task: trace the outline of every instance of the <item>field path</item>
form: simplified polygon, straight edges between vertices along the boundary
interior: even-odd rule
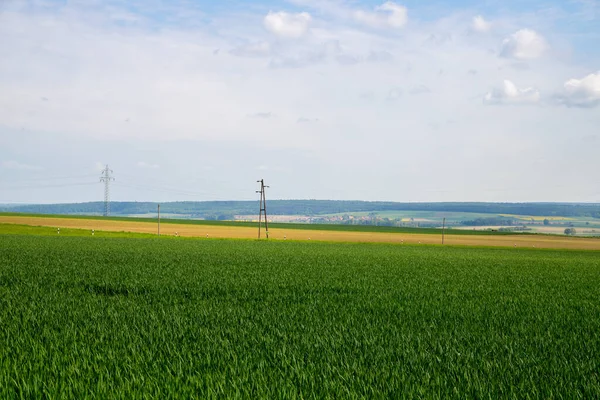
[[[531,235],[458,235],[447,234],[445,240],[446,245],[484,246],[525,247],[594,250],[600,250],[600,238],[583,238],[559,236]],[[403,243],[418,244],[441,244],[441,235],[425,234],[338,231],[288,229],[280,228],[271,228],[270,233],[270,239],[309,240],[351,242]],[[85,229],[103,231],[149,233],[157,233],[156,223],[143,221],[121,221],[92,219],[15,216],[0,216],[0,223],[7,223],[38,226]],[[173,235],[177,232],[180,236],[191,237],[230,238],[244,238],[251,239],[257,237],[257,229],[252,227],[240,227],[162,223],[161,228],[161,235]]]

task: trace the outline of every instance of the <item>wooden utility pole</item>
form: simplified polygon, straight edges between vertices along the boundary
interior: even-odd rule
[[[270,187],[264,185],[264,180],[262,179],[256,182],[261,183],[260,190],[255,192],[260,194],[260,205],[259,216],[258,235],[258,239],[262,238],[261,237],[261,229],[262,217],[264,213],[266,239],[269,239],[268,224],[267,214],[266,207],[266,196],[265,189]]]
[[[444,245],[444,241],[445,237],[444,238],[445,232],[445,222],[446,218],[443,218],[442,236],[442,245]]]
[[[158,236],[160,236],[160,204],[158,204],[157,207],[158,223]]]

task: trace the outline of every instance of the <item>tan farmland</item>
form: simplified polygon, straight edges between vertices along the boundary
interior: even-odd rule
[[[447,234],[445,240],[446,245],[489,246],[552,248],[600,250],[600,239],[556,236],[508,235],[457,235]],[[337,231],[307,230],[273,228],[270,231],[270,239],[307,240],[353,242],[366,242],[428,244],[441,244],[441,235],[423,234]],[[0,216],[0,223],[7,223],[38,226],[85,229],[101,231],[150,233],[156,233],[157,229],[156,223],[140,221],[122,221],[42,217]],[[258,229],[251,227],[239,227],[161,223],[161,235],[173,235],[177,232],[180,236],[189,237],[231,238],[256,238]]]

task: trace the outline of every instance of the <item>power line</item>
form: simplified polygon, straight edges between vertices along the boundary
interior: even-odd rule
[[[214,198],[214,191],[194,191],[161,186],[151,186],[143,184],[137,183],[132,183],[127,180],[122,180],[122,178],[119,182],[115,182],[114,185],[144,191],[156,192],[160,193],[175,194],[192,197],[204,197],[207,195],[213,196],[212,200],[216,201],[218,200],[229,201],[232,199],[229,197],[224,197]]]
[[[130,183],[132,185],[148,188],[149,186],[153,189],[163,189],[169,191],[174,191],[193,194],[203,195],[212,193],[214,192],[202,191],[194,191],[183,189],[174,188],[169,185],[173,184],[172,180],[165,181],[152,176],[150,186],[142,180],[147,179],[143,176],[135,176],[125,173],[120,172],[120,182]],[[231,187],[231,180],[218,180],[212,175],[209,182],[204,179],[192,178],[194,179],[179,180],[177,184],[189,187],[197,187],[199,184],[204,185],[208,183],[213,187],[218,186],[226,187],[229,192],[242,192],[247,193],[246,189]],[[134,183],[130,181],[136,181]]]
[[[157,192],[162,193],[170,193],[182,195],[187,196],[201,196],[209,193],[207,192],[197,192],[185,191],[176,189],[168,188],[164,188],[152,187],[143,185],[135,184],[123,183],[119,182],[119,183],[115,182],[114,185],[141,190]]]
[[[120,181],[120,185],[135,188],[155,191],[174,192],[193,195],[198,195],[207,194],[208,192],[195,191],[184,189],[178,189],[178,188],[159,185],[149,185],[142,183],[133,183],[126,179]]]
[[[62,184],[40,185],[26,185],[9,187],[5,187],[2,189],[9,190],[32,189],[58,188],[65,187],[83,186],[90,185],[96,185],[96,183],[92,182],[87,182],[85,183],[76,183]]]
[[[94,174],[87,174],[85,175],[69,176],[47,177],[27,178],[23,179],[19,178],[18,181],[21,182],[26,182],[47,181],[62,180],[87,178],[96,177],[96,175]]]

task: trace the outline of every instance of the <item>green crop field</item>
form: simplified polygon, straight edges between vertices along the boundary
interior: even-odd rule
[[[61,228],[60,231],[53,227],[34,226],[17,224],[8,224],[0,223],[0,235],[4,235],[8,234],[15,235],[55,236],[70,236],[80,237],[84,236],[88,237],[92,235],[90,230],[84,229]],[[154,238],[157,236],[153,234],[126,232],[121,232],[101,231],[94,231],[94,237],[96,238],[100,237],[123,238]],[[161,238],[163,239],[170,238],[168,235]]]
[[[170,240],[139,238],[45,236],[0,234],[0,398],[231,398],[529,398],[581,399],[600,398],[600,253],[591,251],[524,250],[450,247],[217,240]]]

